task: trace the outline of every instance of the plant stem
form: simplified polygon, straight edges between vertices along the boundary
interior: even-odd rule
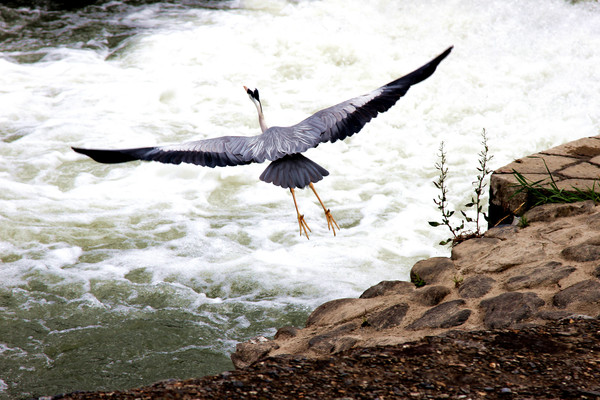
[[[476,233],[480,235],[480,215],[483,207],[481,198],[486,184],[484,181],[487,175],[492,172],[487,166],[489,161],[494,157],[492,156],[488,156],[489,152],[489,148],[487,142],[487,137],[485,127],[482,132],[482,140],[483,150],[479,154],[479,166],[477,169],[481,174],[477,176],[477,180],[473,183],[477,184],[475,190],[476,198],[475,196],[476,218]]]
[[[442,214],[442,224],[446,225],[452,233],[453,237],[457,236],[456,228],[452,227],[449,219],[455,212],[447,209],[447,189],[445,181],[447,177],[448,169],[446,166],[446,156],[444,148],[444,142],[442,141],[440,145],[439,152],[440,162],[435,164],[435,168],[439,171],[439,175],[438,180],[433,184],[441,191],[441,195],[438,196],[438,200],[433,200]]]

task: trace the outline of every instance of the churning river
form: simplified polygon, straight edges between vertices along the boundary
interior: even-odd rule
[[[439,143],[444,141],[449,161],[449,203],[455,208],[470,201],[483,128],[487,130],[493,168],[548,147],[600,133],[600,3],[594,1],[534,0],[371,1],[345,0],[301,1],[244,1],[164,3],[130,5],[116,1],[75,11],[52,12],[0,7],[0,399],[24,398],[77,390],[128,388],[168,378],[196,377],[234,368],[228,358],[236,343],[258,335],[273,335],[277,326],[302,326],[310,310],[333,298],[356,296],[380,280],[407,279],[410,267],[421,258],[450,254],[448,248],[436,244],[449,236],[444,227],[432,228],[427,222],[441,220],[434,203]],[[324,144],[305,153],[332,174],[315,186],[342,228],[335,238],[328,230],[321,208],[311,191],[298,191],[298,203],[312,231],[310,240],[300,236],[290,192],[257,180],[266,164],[216,169],[148,163],[102,165],[71,151],[70,146],[108,148],[153,146],[226,135],[253,135],[260,132],[255,109],[242,87],[259,87],[268,124],[291,126],[319,109],[370,91],[422,65],[451,45],[456,47],[432,77],[412,88],[391,110],[375,119],[358,134],[342,142]]]

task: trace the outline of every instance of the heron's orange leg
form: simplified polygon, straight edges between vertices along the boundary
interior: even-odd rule
[[[308,228],[308,231],[311,231],[306,222],[304,219],[304,215],[300,215],[296,200],[295,193],[293,188],[290,188],[290,191],[293,197],[294,204],[297,212],[297,216],[300,229],[300,235],[301,237],[302,233],[303,230],[306,236],[308,240],[309,238],[307,230]]]
[[[330,210],[326,208],[323,202],[320,198],[315,189],[313,183],[308,184],[312,190],[322,206],[324,210],[328,225],[328,229],[332,230],[335,237],[336,235],[335,226],[339,231],[340,227],[339,226],[331,214]]]

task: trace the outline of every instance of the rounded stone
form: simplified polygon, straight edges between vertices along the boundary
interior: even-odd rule
[[[422,281],[426,284],[429,284],[441,282],[446,277],[450,276],[454,273],[455,267],[453,262],[450,258],[444,257],[435,257],[419,261],[413,266],[410,272],[411,282]]]

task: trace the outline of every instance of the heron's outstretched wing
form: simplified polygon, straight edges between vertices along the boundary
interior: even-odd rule
[[[238,136],[227,136],[190,142],[179,145],[108,150],[73,148],[76,152],[84,154],[99,162],[106,163],[118,163],[136,160],[155,161],[174,164],[187,163],[210,167],[243,165],[253,162],[274,161],[289,155],[303,152],[321,143],[329,141],[334,142],[352,135],[361,130],[363,126],[378,114],[386,111],[396,103],[408,90],[411,86],[420,82],[432,75],[438,64],[452,51],[452,46],[436,58],[415,71],[369,93],[319,111],[298,124],[288,127],[271,127],[262,134],[248,137]]]
[[[254,161],[244,156],[247,141],[253,137],[233,136],[220,137],[190,142],[177,145],[110,150],[74,148],[72,149],[77,152],[88,156],[97,162],[106,163],[119,163],[137,160],[154,161],[173,164],[188,163],[210,167],[244,165]]]
[[[317,112],[303,121],[293,126],[287,127],[274,127],[270,128],[281,140],[281,136],[285,137],[285,147],[289,147],[288,151],[281,149],[288,154],[303,152],[324,142],[341,140],[358,132],[373,118],[391,108],[408,90],[412,86],[426,79],[433,74],[438,64],[452,51],[452,46],[434,59],[411,73],[389,83],[367,94],[354,98]]]

